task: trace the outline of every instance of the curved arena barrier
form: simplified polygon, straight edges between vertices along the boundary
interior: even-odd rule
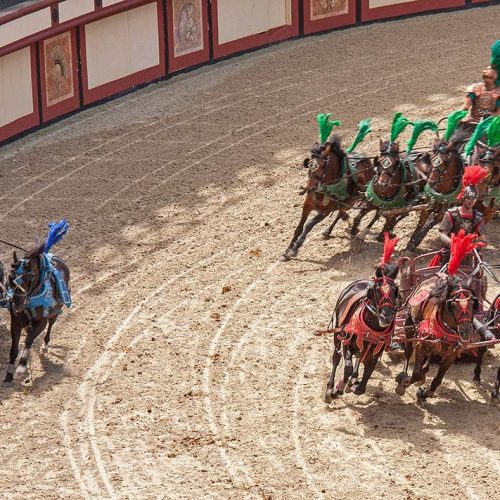
[[[40,0],[21,4],[17,10],[0,12],[0,143],[89,105],[146,83],[168,77],[178,72],[236,54],[291,38],[389,18],[452,8],[467,8],[475,4],[492,5],[497,0],[278,0],[257,3],[251,0]]]

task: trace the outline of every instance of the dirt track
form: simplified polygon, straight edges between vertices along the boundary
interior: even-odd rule
[[[490,44],[498,37],[499,6],[370,26],[289,42],[162,82],[70,118],[1,149],[0,221],[2,238],[26,245],[45,233],[45,222],[67,216],[73,226],[58,252],[71,264],[74,308],[57,322],[48,356],[33,355],[33,386],[1,390],[0,498],[339,498],[497,498],[500,469],[499,408],[488,401],[495,371],[500,361],[499,352],[489,354],[484,364],[483,388],[472,385],[472,365],[454,365],[437,396],[424,407],[416,406],[413,389],[402,399],[393,392],[400,361],[384,357],[363,397],[345,396],[328,409],[321,400],[330,368],[330,339],[313,337],[313,331],[326,325],[336,294],[351,280],[371,275],[382,248],[372,237],[361,249],[352,244],[341,223],[328,242],[316,230],[294,262],[278,262],[299,217],[304,172],[297,167],[317,135],[315,114],[329,111],[344,123],[341,132],[350,142],[357,121],[371,115],[377,132],[385,136],[394,112],[402,111],[412,118],[439,119],[460,104],[465,85],[477,79],[488,60]],[[494,260],[499,241],[498,221],[490,228],[488,259]],[[0,360],[4,368],[9,346],[7,328],[2,326]],[[405,244],[413,226],[410,219],[397,230]],[[375,153],[378,142],[376,132],[363,149]],[[429,236],[422,248],[436,248],[434,237]]]

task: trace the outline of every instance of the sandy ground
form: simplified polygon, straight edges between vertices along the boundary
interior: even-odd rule
[[[74,306],[56,325],[49,355],[33,354],[33,385],[1,390],[0,497],[5,498],[452,498],[491,499],[497,497],[500,468],[499,408],[488,401],[500,352],[489,352],[484,364],[483,387],[472,385],[472,364],[454,365],[435,399],[422,407],[416,405],[414,387],[402,399],[393,392],[400,359],[383,358],[364,396],[347,395],[327,408],[322,399],[330,368],[331,339],[312,336],[316,329],[326,326],[337,293],[353,279],[370,276],[382,250],[372,234],[361,248],[352,243],[342,222],[328,242],[315,230],[294,262],[279,262],[299,217],[302,199],[297,193],[306,173],[297,166],[317,137],[315,114],[330,111],[345,123],[340,132],[351,141],[357,121],[371,115],[376,131],[363,148],[373,154],[397,110],[413,118],[441,118],[460,104],[465,86],[476,79],[488,61],[490,43],[498,37],[500,6],[369,26],[281,44],[156,84],[72,117],[7,146],[0,151],[0,225],[2,238],[27,246],[45,233],[45,222],[67,216],[73,227],[57,251],[71,265]],[[5,367],[9,345],[6,312],[0,329],[0,361]],[[491,225],[487,258],[494,261],[499,242],[498,222]],[[397,229],[404,246],[415,222],[409,218]],[[435,232],[424,241],[423,249],[436,248]],[[11,252],[4,251],[2,261],[8,263]]]

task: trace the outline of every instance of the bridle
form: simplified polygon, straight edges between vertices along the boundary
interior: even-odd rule
[[[450,297],[447,301],[447,304],[451,306],[452,303],[456,303],[459,309],[458,313],[455,317],[457,324],[466,323],[472,322],[473,318],[473,313],[469,309],[469,303],[473,296],[472,292],[460,286],[460,288],[450,293]]]
[[[372,303],[368,298],[363,301],[372,314],[379,316],[383,308],[388,307],[394,309],[396,305],[391,293],[395,288],[397,291],[397,287],[393,279],[384,275],[381,277],[377,277],[373,278],[374,284],[372,287],[375,303]],[[378,300],[377,299],[376,295],[379,295]]]
[[[16,309],[16,312],[22,312],[25,308],[29,296],[33,291],[33,284],[35,273],[31,270],[26,270],[26,264],[30,261],[24,258],[18,262],[11,272],[11,276],[10,282],[14,285],[10,290],[10,294],[11,298],[23,296],[21,307]],[[29,286],[27,291],[23,285],[24,281],[29,281]],[[30,280],[24,280],[27,276]],[[19,291],[21,293],[15,293]]]
[[[433,172],[437,172],[439,178],[435,181],[432,181],[434,185],[439,184],[442,182],[450,166],[450,158],[453,153],[456,153],[457,158],[461,165],[461,172],[454,178],[457,179],[461,178],[462,174],[463,166],[463,162],[458,151],[454,148],[449,149],[444,143],[439,145],[435,152],[431,161],[432,166],[428,176],[429,182]],[[444,168],[440,167],[444,166]]]
[[[378,157],[375,163],[376,171],[375,176],[376,178],[375,183],[378,183],[379,177],[383,174],[389,178],[389,182],[396,173],[398,169],[397,167],[402,167],[402,163],[399,157],[399,153],[391,150],[390,146],[380,150],[380,155],[384,157],[381,161]],[[391,170],[390,167],[394,167]]]

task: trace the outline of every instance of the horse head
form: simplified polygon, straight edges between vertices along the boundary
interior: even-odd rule
[[[469,340],[473,330],[474,311],[478,310],[479,303],[470,287],[472,278],[469,278],[465,283],[455,277],[447,277],[447,292],[445,304],[445,310],[447,314],[443,315],[446,319],[447,325],[459,334],[463,340]]]
[[[377,316],[379,325],[383,328],[389,327],[394,320],[397,308],[398,302],[399,289],[395,282],[399,269],[398,265],[392,264],[385,264],[376,268],[375,276],[372,283],[368,289],[367,294],[367,304],[371,312]]]
[[[466,139],[466,134],[462,131],[457,132],[447,141],[437,137],[434,142],[430,161],[432,165],[428,177],[428,184],[433,189],[445,179],[450,173],[453,177],[452,181],[456,183],[463,170],[463,160],[460,154],[460,149]],[[455,166],[455,169],[450,168]]]
[[[342,148],[340,136],[333,134],[323,143],[316,143],[311,149],[311,160],[304,160],[304,166],[310,167],[309,176],[314,178],[323,183],[328,184],[336,182],[340,176],[341,170],[341,162],[345,153]]]
[[[15,313],[20,313],[24,311],[28,297],[35,290],[39,283],[40,272],[39,257],[43,249],[43,245],[40,245],[27,253],[24,258],[18,259],[16,252],[13,252],[13,262],[11,266],[11,270],[7,280],[7,287],[12,291],[11,300],[11,310]]]
[[[374,162],[375,174],[376,178],[375,183],[382,187],[386,187],[390,185],[393,177],[397,171],[400,164],[400,159],[399,142],[395,141],[393,142],[387,141],[389,140],[384,141],[380,138],[380,151],[379,155],[375,157]]]
[[[490,186],[497,186],[500,182],[500,145],[493,147],[489,147],[479,141],[476,146],[477,155],[476,160],[480,165],[489,170],[490,174]]]

